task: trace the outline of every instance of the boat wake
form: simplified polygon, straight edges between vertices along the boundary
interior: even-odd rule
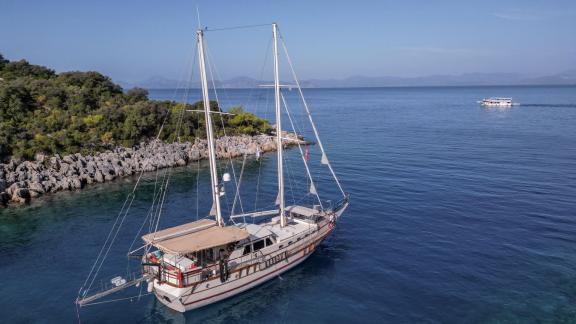
[[[539,103],[531,104],[525,104],[521,103],[523,104],[518,104],[519,106],[528,107],[536,107],[555,108],[576,108],[576,104],[537,104]]]

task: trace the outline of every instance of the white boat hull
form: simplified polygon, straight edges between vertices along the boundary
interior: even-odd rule
[[[165,284],[160,284],[156,278],[153,282],[153,291],[159,301],[168,307],[179,312],[184,312],[205,306],[228,298],[248,290],[278,276],[305,261],[334,229],[336,223],[325,223],[317,232],[294,244],[279,254],[286,253],[287,257],[268,266],[264,265],[269,258],[265,256],[246,267],[236,270],[232,270],[227,281],[221,282],[219,277],[203,281],[192,287],[179,288]],[[349,205],[347,204],[335,213],[337,220]]]
[[[201,292],[195,293],[186,297],[178,297],[170,295],[167,291],[158,289],[157,283],[156,279],[154,293],[159,301],[168,307],[179,312],[184,312],[199,308],[231,297],[241,293],[266,282],[289,270],[298,265],[309,257],[311,253],[306,255],[294,256],[287,262],[283,262],[263,271],[259,271],[253,275],[248,276],[235,280],[231,280],[227,283],[221,285],[218,279],[212,280],[218,282],[219,285],[211,289],[206,289]]]
[[[481,104],[484,106],[491,107],[510,107],[514,104],[508,103],[496,103],[492,104],[486,103]]]
[[[295,244],[293,249],[289,252],[293,254],[271,266],[262,269],[262,262],[253,264],[245,269],[231,273],[228,281],[221,283],[219,277],[200,283],[196,287],[178,288],[163,284],[159,284],[156,278],[154,281],[154,292],[158,300],[170,308],[180,312],[184,312],[214,303],[233,296],[250,289],[267,281],[291,269],[307,259],[321,242],[333,229],[328,227],[327,230],[319,233],[321,234],[320,239],[310,236],[308,242],[304,240],[299,244]]]

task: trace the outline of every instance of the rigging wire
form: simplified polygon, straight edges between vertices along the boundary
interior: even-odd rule
[[[214,94],[219,107],[221,102],[215,82],[215,78],[221,78],[217,68],[212,58],[211,52],[209,47],[206,43],[205,46],[207,53],[207,58],[212,84]],[[232,207],[234,207],[236,199],[236,195],[239,197],[238,201],[240,204],[241,212],[244,213],[244,209],[242,200],[240,194],[240,187],[239,183],[241,180],[237,178],[236,172],[234,166],[233,161],[230,155],[228,155],[229,165],[232,170],[233,175],[236,188],[235,200]],[[264,61],[260,73],[260,78],[262,77],[266,63],[269,53],[269,49],[271,45],[272,39],[271,37],[268,43]],[[224,121],[222,116],[220,116],[220,119],[225,138],[228,138]],[[229,201],[227,195],[225,198],[227,207],[230,214],[234,213],[234,209],[230,210]],[[231,103],[230,99],[227,92],[223,89],[221,91],[228,102]],[[251,89],[249,95],[250,99],[255,88]],[[242,166],[242,170],[244,167],[245,159]]]
[[[209,46],[206,43],[205,45],[207,53],[207,59],[209,63],[209,72],[210,72],[213,88],[214,93],[217,101],[220,107],[221,100],[219,96],[217,88],[214,81],[217,78],[221,79],[220,75],[216,66],[212,58]],[[231,156],[228,156],[229,160],[229,165],[231,166],[234,179],[236,186],[236,190],[239,197],[239,201],[242,213],[244,213],[244,209],[242,200],[239,193],[240,187],[238,184],[240,180],[237,178],[235,170]],[[260,70],[260,75],[259,79],[262,79],[268,58],[272,42],[272,37],[270,37],[268,42],[267,47],[265,54],[264,61]],[[231,101],[227,91],[223,88],[221,92],[224,96],[230,105],[232,101]],[[225,124],[224,126],[222,115],[221,117],[222,127],[224,132],[224,136],[227,137]],[[252,98],[252,95],[256,89],[252,88],[249,93],[249,99]],[[230,208],[229,204],[228,197],[226,197],[227,206],[228,210]],[[268,116],[268,108],[265,115],[265,120]],[[255,101],[257,102],[257,110],[259,106],[259,101]],[[261,167],[261,160],[260,162],[260,169]],[[244,163],[242,167],[244,167]],[[267,101],[268,103],[268,96]]]
[[[190,71],[189,75],[187,79],[187,85],[185,88],[183,99],[183,106],[179,113],[176,126],[174,140],[173,138],[172,144],[176,143],[180,143],[180,135],[182,130],[182,126],[184,115],[186,112],[186,106],[188,103],[188,97],[190,90],[190,85],[192,77],[194,73],[194,66],[193,62],[195,61],[197,54],[197,48],[198,44],[196,44],[196,49],[194,52],[194,57],[190,64]],[[172,168],[168,168],[164,175],[161,187],[162,193],[162,197],[160,203],[157,208],[157,215],[155,221],[154,232],[154,236],[152,237],[152,241],[155,239],[156,233],[158,229],[161,218],[165,200],[168,189],[168,185],[172,174]],[[148,247],[145,252],[148,253]]]
[[[317,141],[323,155],[323,161],[328,167],[335,181],[343,196],[347,196],[341,185],[328,159],[324,159],[326,156],[326,154],[319,136],[318,130],[316,128],[306,101],[304,97],[302,89],[299,82],[291,59],[288,53],[283,37],[280,33],[280,38],[284,52],[286,56],[293,78],[296,84],[304,106]]]
[[[212,67],[213,63],[212,64],[210,52],[207,44],[205,44],[206,53],[206,57],[208,64],[208,72],[210,76],[212,87],[218,107],[221,109],[220,105],[220,101],[218,95],[217,88],[216,88],[214,75]],[[222,129],[224,134],[224,139],[228,140],[224,123],[224,118],[222,114],[219,114],[220,120],[222,125]],[[226,207],[229,214],[230,212],[230,206],[227,195],[224,195],[226,202]],[[224,174],[223,173],[223,169],[222,164],[218,165],[220,173]],[[235,183],[236,183],[236,177],[233,165],[232,166],[232,170]],[[232,163],[231,156],[228,153],[228,158],[231,165]],[[206,108],[204,109],[210,109],[210,107]],[[215,147],[216,149],[216,144]]]
[[[258,210],[258,200],[260,192],[260,184],[262,165],[264,159],[261,155],[258,161],[258,174],[256,188],[256,193],[254,203],[254,211]],[[270,55],[273,38],[274,37],[270,36],[265,54],[264,60],[261,68],[260,73],[259,79],[262,79],[264,74],[264,70],[268,61]],[[269,106],[270,99],[270,95],[271,89],[264,89],[265,96],[264,111],[264,119],[268,120],[269,115],[270,111],[270,104]],[[258,100],[256,108],[255,113],[259,112],[260,104],[260,100]]]
[[[145,294],[141,294],[129,297],[115,299],[102,301],[98,302],[94,302],[82,305],[85,306],[91,306],[101,304],[111,303],[114,302],[126,300],[131,300],[135,298],[139,299],[143,296],[146,296],[154,293],[147,293]]]
[[[240,173],[239,180],[237,184],[236,191],[234,198],[231,211],[231,216],[234,215],[235,211],[236,204],[238,200],[240,187],[243,176],[246,163],[247,154],[245,152],[243,159],[242,167]],[[241,210],[242,214],[244,214],[244,212],[241,204]],[[232,222],[234,222],[235,223],[233,218],[231,218]],[[241,200],[240,201],[240,205],[241,203],[242,204]]]
[[[307,175],[310,180],[312,186],[316,189],[314,193],[317,198],[322,210],[324,209],[315,184],[307,162],[304,156],[304,155],[300,142],[296,142],[305,167]],[[293,129],[294,131],[294,124],[292,116],[288,108],[288,106],[287,101],[286,101],[284,96],[282,94],[281,98],[284,104],[284,105],[288,118]]]
[[[88,275],[83,284],[79,289],[78,293],[78,297],[84,297],[91,288],[103,264],[107,257],[111,247],[114,243],[122,225],[128,213],[136,195],[136,189],[138,188],[144,172],[144,168],[142,168],[139,174],[136,182],[131,192],[127,196],[118,215],[117,215],[112,227],[107,236],[106,239],[95,260]],[[166,114],[163,119],[159,130],[152,145],[155,146],[163,131],[170,114]],[[130,199],[130,203],[126,210],[126,204]],[[176,90],[175,90],[172,97],[174,98],[176,94]],[[89,281],[90,283],[87,289],[85,288]],[[116,232],[113,237],[112,235],[116,229]],[[103,255],[104,249],[106,251]],[[121,219],[120,223],[117,222]],[[119,228],[116,228],[117,224]]]
[[[208,27],[204,27],[204,31],[208,32],[221,31],[233,30],[244,29],[255,28],[259,27],[268,26],[272,25],[272,23],[266,23],[264,24],[259,24],[245,25],[226,27],[220,28],[216,28],[212,29]]]

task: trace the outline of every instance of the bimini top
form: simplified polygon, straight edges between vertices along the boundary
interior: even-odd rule
[[[214,220],[203,219],[197,221],[165,229],[142,236],[142,238],[147,244],[151,244],[164,252],[176,254],[184,254],[224,245],[249,238],[249,234],[246,230],[233,226],[219,227]]]

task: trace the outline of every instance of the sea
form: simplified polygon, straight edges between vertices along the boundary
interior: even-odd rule
[[[92,185],[79,191],[50,194],[23,205],[0,209],[0,323],[450,323],[576,323],[576,87],[524,86],[520,87],[445,87],[310,89],[303,90],[329,160],[345,192],[350,193],[350,207],[339,220],[334,233],[300,266],[236,297],[182,314],[166,308],[142,287],[135,287],[93,305],[77,309],[74,302],[113,224],[137,181],[137,177],[124,178],[105,184]],[[206,162],[143,174],[122,227],[91,288],[97,289],[112,277],[139,270],[137,264],[126,255],[141,244],[139,228],[149,229],[144,221],[161,178],[170,180],[159,226],[171,226],[205,217],[210,209],[209,177]],[[219,169],[240,180],[238,196],[229,182],[222,200],[227,218],[236,199],[235,213],[273,206],[277,191],[275,153],[265,154],[258,160],[254,156],[219,162]],[[283,113],[283,129],[294,129],[313,142],[306,148],[312,177],[325,207],[336,202],[342,197],[325,165],[320,164],[321,154],[296,89],[282,89],[292,114]],[[213,94],[224,111],[236,105],[267,119],[275,118],[271,89],[222,89]],[[286,204],[313,199],[298,147],[286,149]],[[199,91],[150,90],[151,99],[198,101]],[[486,108],[476,102],[484,97],[511,97],[518,105],[507,108]]]

